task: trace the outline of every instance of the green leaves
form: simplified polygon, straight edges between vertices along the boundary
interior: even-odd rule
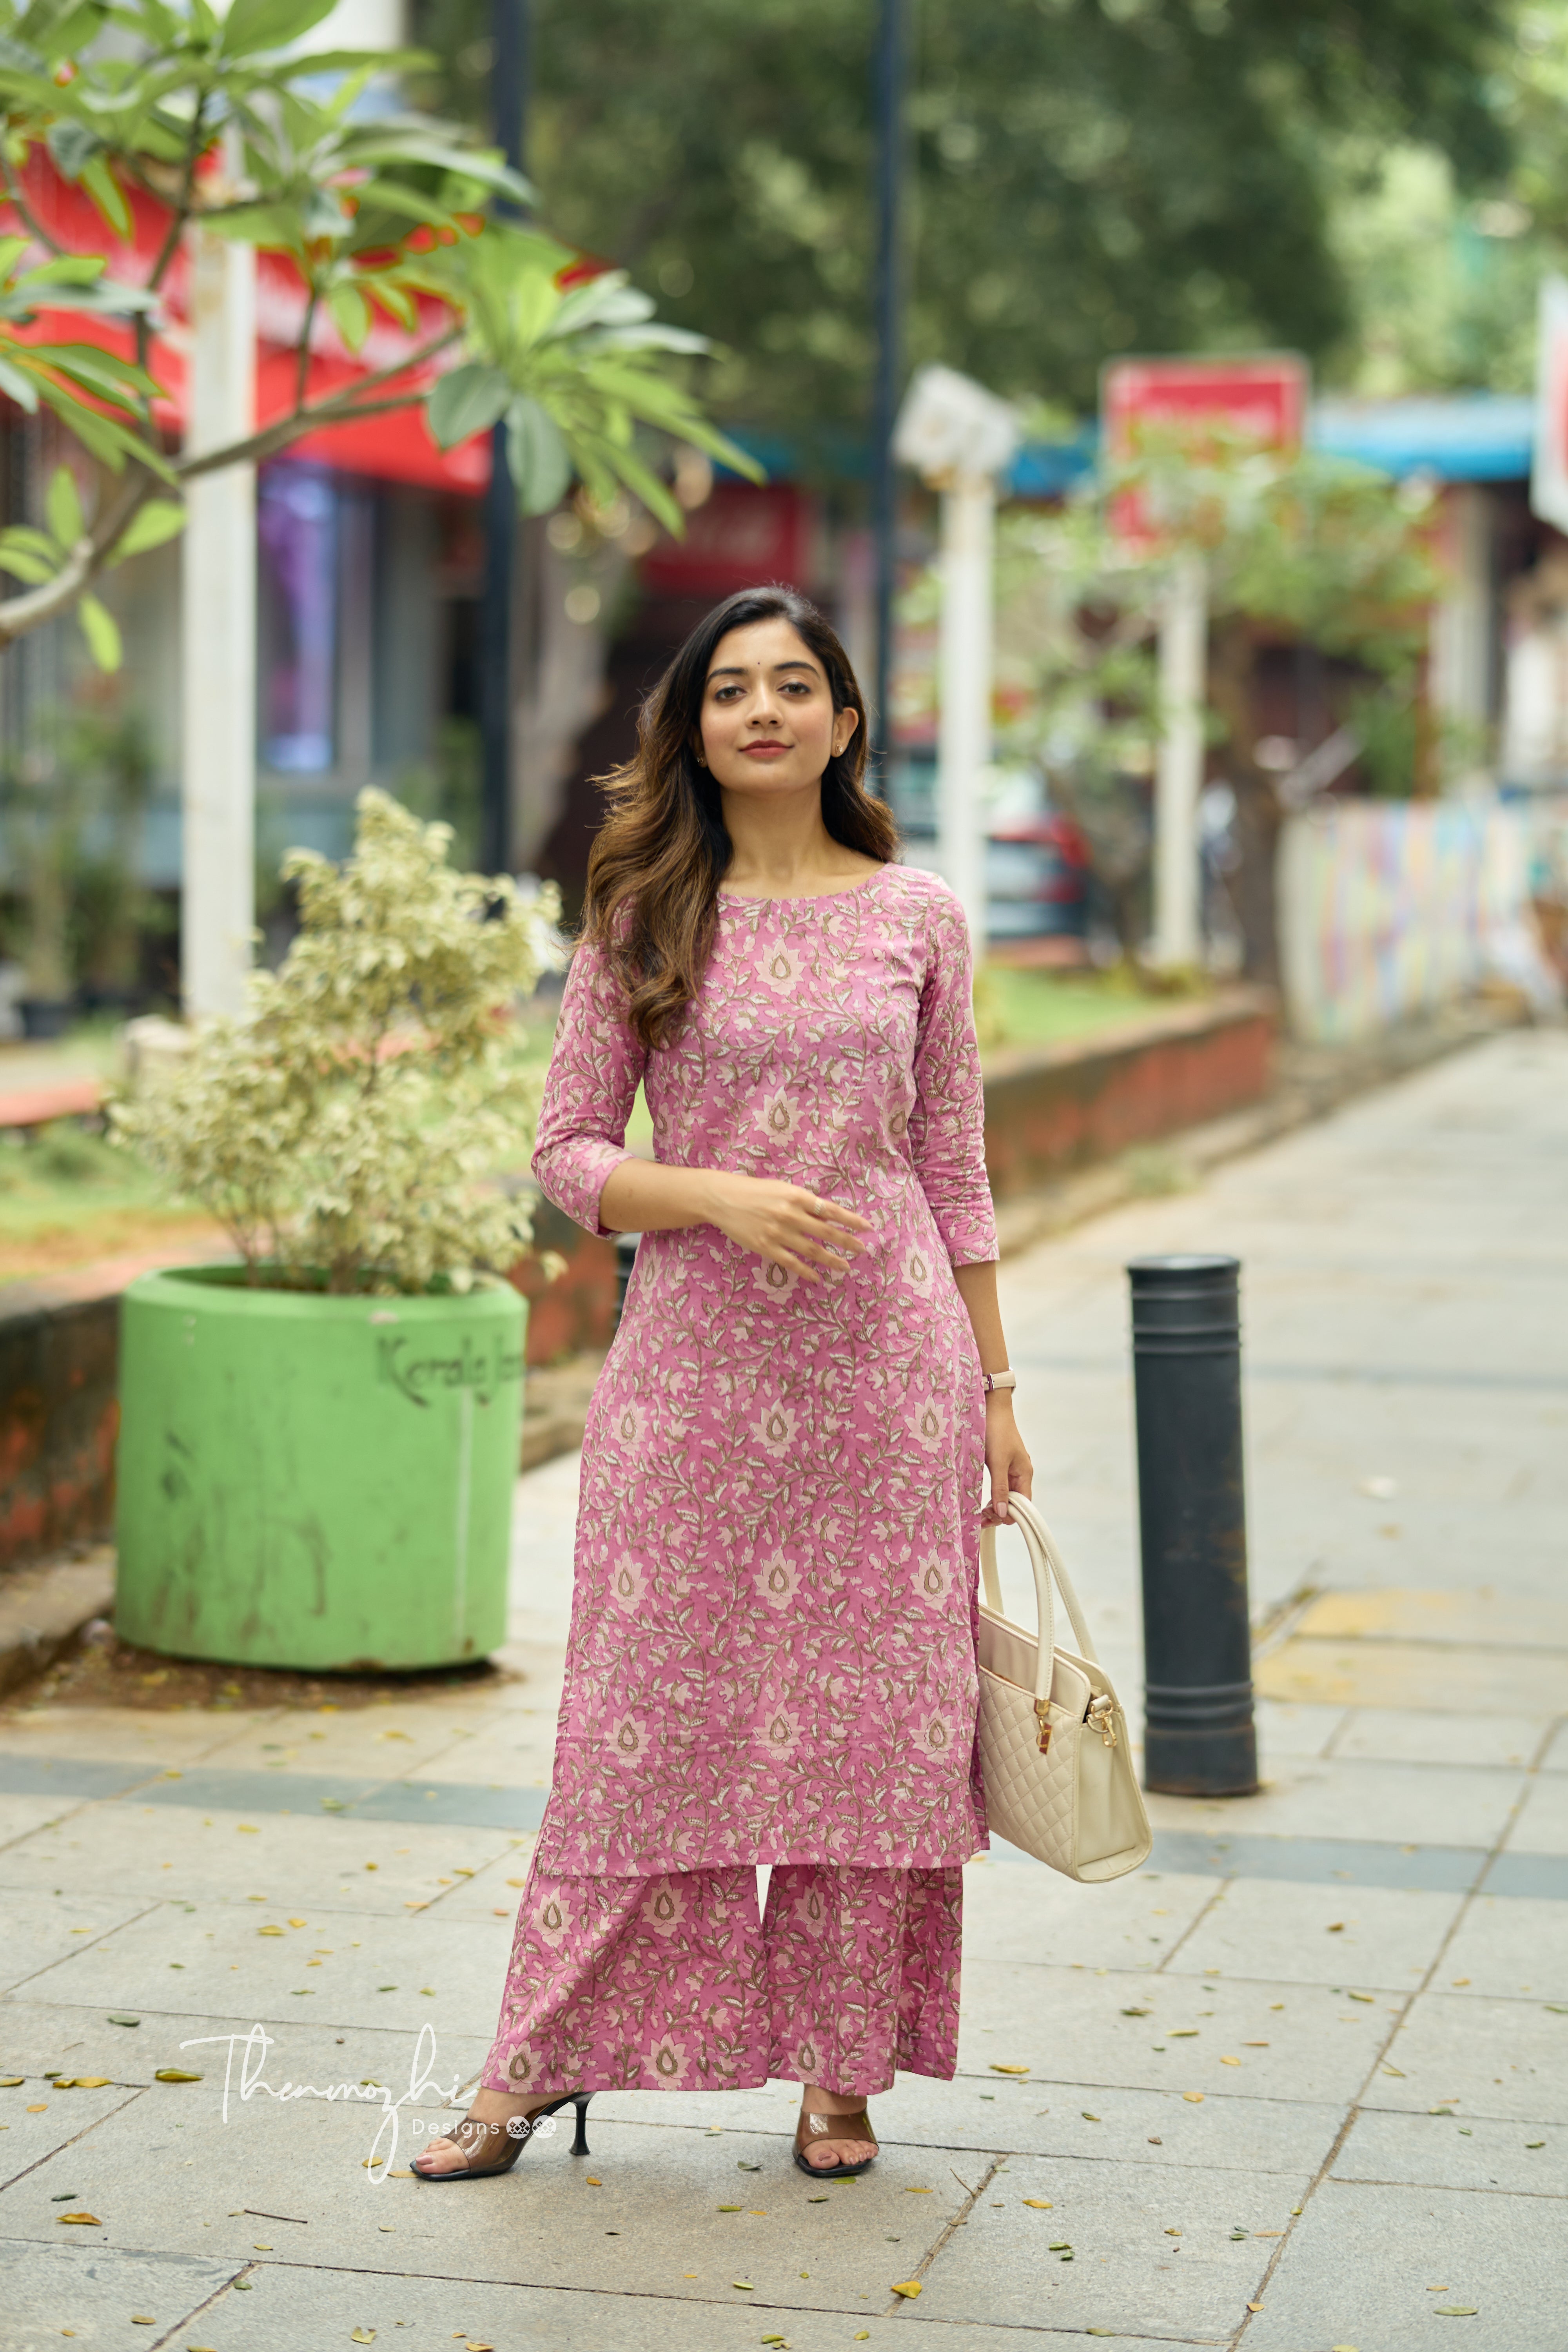
[[[95,595],[84,593],[77,603],[77,614],[93,659],[101,670],[110,673],[117,671],[121,665],[122,648],[120,630],[111,614]]]
[[[222,24],[221,45],[225,57],[237,59],[279,48],[294,42],[331,14],[336,0],[234,0]]]
[[[182,503],[172,500],[150,499],[140,508],[127,529],[115,542],[110,560],[111,564],[117,564],[165,541],[179,533],[184,527],[185,510]]]
[[[507,454],[509,468],[517,490],[520,509],[526,514],[548,512],[561,500],[571,482],[574,469],[573,454],[558,424],[538,400],[524,394],[514,400],[507,411]]]
[[[85,526],[79,496],[74,478],[68,466],[62,464],[57,467],[51,478],[46,499],[46,512],[50,530],[64,550],[71,550],[84,535]]]
[[[429,398],[426,410],[431,432],[438,446],[447,449],[497,423],[512,397],[510,380],[502,369],[483,362],[471,362],[440,375]]]

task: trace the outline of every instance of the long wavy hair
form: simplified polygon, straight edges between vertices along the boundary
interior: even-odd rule
[[[846,846],[887,863],[897,856],[898,835],[889,810],[864,789],[868,740],[864,700],[844,647],[830,624],[806,598],[789,586],[771,585],[740,591],[721,604],[694,628],[638,712],[638,749],[633,760],[600,779],[610,798],[610,812],[595,842],[588,865],[583,937],[601,949],[626,991],[631,1024],[650,1048],[668,1043],[701,985],[714,940],[719,887],[733,853],[722,815],[720,787],[697,757],[705,686],[715,649],[727,632],[776,618],[787,622],[825,669],[836,711],[852,709],[858,721],[843,751],[829,760],[822,779],[821,814],[829,835]]]

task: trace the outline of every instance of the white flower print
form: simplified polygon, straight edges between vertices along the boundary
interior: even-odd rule
[[[799,1570],[780,1551],[775,1551],[769,1559],[762,1562],[753,1573],[752,1581],[762,1597],[775,1610],[783,1611],[787,1608],[797,1593],[801,1581]]]
[[[796,950],[780,943],[763,950],[761,958],[761,976],[768,986],[781,992],[791,991],[796,986],[804,968],[802,959]]]
[[[917,1723],[915,1729],[917,1746],[924,1757],[935,1763],[944,1759],[954,1745],[956,1731],[954,1724],[944,1713],[933,1713]]]
[[[766,1450],[776,1458],[787,1454],[794,1443],[798,1426],[798,1416],[794,1411],[777,1402],[764,1405],[758,1420],[752,1426]]]
[[[790,1297],[799,1285],[800,1276],[793,1270],[786,1268],[772,1260],[759,1260],[752,1274],[752,1286],[772,1298],[782,1299]]]
[[[781,1705],[768,1710],[753,1735],[772,1757],[781,1761],[792,1759],[800,1744],[803,1729],[801,1718],[797,1713]]]
[[[612,1754],[622,1762],[636,1762],[647,1755],[648,1745],[647,1738],[634,1717],[628,1712],[611,1728],[610,1744]]]
[[[650,1590],[650,1580],[646,1564],[624,1553],[615,1563],[610,1579],[611,1595],[616,1604],[628,1612],[636,1612]]]
[[[560,1947],[572,1932],[573,1923],[571,1914],[558,1895],[551,1892],[537,1905],[532,1924],[541,1940],[553,1950]]]
[[[942,1611],[953,1588],[954,1579],[952,1565],[940,1554],[934,1552],[922,1561],[917,1562],[913,1571],[914,1589],[919,1599],[933,1611]]]
[[[540,2056],[526,2043],[521,2043],[510,2055],[507,2063],[507,2074],[515,2089],[526,2092],[537,2078],[540,2069]]]
[[[946,1406],[939,1398],[929,1398],[915,1404],[905,1415],[906,1423],[920,1444],[929,1451],[937,1451],[948,1443],[951,1427],[951,1416]]]
[[[676,2042],[667,2032],[648,2053],[645,2063],[660,2087],[676,2088],[684,2086],[690,2070],[688,2045]]]
[[[899,1096],[887,1100],[882,1107],[882,1122],[885,1133],[889,1140],[895,1143],[902,1143],[907,1138],[911,1104],[904,1096]]]
[[[913,1288],[923,1293],[929,1293],[931,1288],[934,1272],[933,1255],[929,1248],[916,1244],[905,1251],[900,1268],[903,1280]]]
[[[656,1882],[644,1905],[644,1917],[655,1932],[664,1936],[671,1935],[686,1917],[687,1895],[666,1877]]]
[[[759,1102],[754,1114],[756,1122],[771,1141],[781,1144],[789,1142],[797,1132],[801,1124],[799,1106],[785,1088],[781,1087]]]
[[[647,1428],[646,1411],[636,1402],[626,1399],[611,1413],[610,1427],[613,1434],[626,1449],[632,1450],[638,1445]]]
[[[826,1927],[826,1916],[821,1889],[814,1885],[796,1898],[793,1907],[795,1916],[814,1937],[823,1937]]]

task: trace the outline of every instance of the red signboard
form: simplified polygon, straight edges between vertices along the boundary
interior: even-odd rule
[[[1222,425],[1227,434],[1256,441],[1261,446],[1293,451],[1302,438],[1310,383],[1307,362],[1293,353],[1272,353],[1237,358],[1131,359],[1110,362],[1102,373],[1101,411],[1105,453],[1114,463],[1134,455],[1141,427],[1159,426],[1173,433],[1202,455],[1205,425]],[[1135,499],[1118,500],[1117,526],[1132,536],[1143,530]]]

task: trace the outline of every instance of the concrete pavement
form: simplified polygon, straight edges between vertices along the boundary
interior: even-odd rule
[[[1123,1260],[1141,1251],[1205,1245],[1242,1256],[1264,1791],[1224,1805],[1158,1799],[1152,1864],[1110,1888],[1078,1888],[1002,1848],[969,1867],[960,2075],[951,2085],[906,2077],[875,2107],[884,2156],[858,2182],[815,2185],[788,2164],[795,2092],[598,2096],[586,2162],[545,2139],[510,2178],[443,2198],[405,2175],[413,2125],[440,2126],[482,2057],[550,1759],[569,1576],[574,1465],[554,1462],[521,1484],[512,1680],[349,1710],[119,1713],[48,1705],[0,1717],[0,2347],[337,2346],[622,2348],[884,2346],[916,2324],[934,2347],[1208,2344],[1265,2352],[1405,2352],[1456,2338],[1477,2352],[1568,2346],[1568,1616],[1561,1573],[1568,1423],[1568,1037],[1541,1031],[1502,1036],[1221,1171],[1197,1192],[1123,1209],[1005,1268],[1005,1303],[1041,1495],[1124,1696],[1136,1704],[1139,1664]],[[403,2095],[426,2024],[431,2085],[404,2104],[387,2179],[365,2169],[385,2103]],[[237,2050],[224,2118],[228,2041],[260,2024],[272,2042],[247,2098]],[[1022,1614],[1022,1553],[1004,1571]]]

